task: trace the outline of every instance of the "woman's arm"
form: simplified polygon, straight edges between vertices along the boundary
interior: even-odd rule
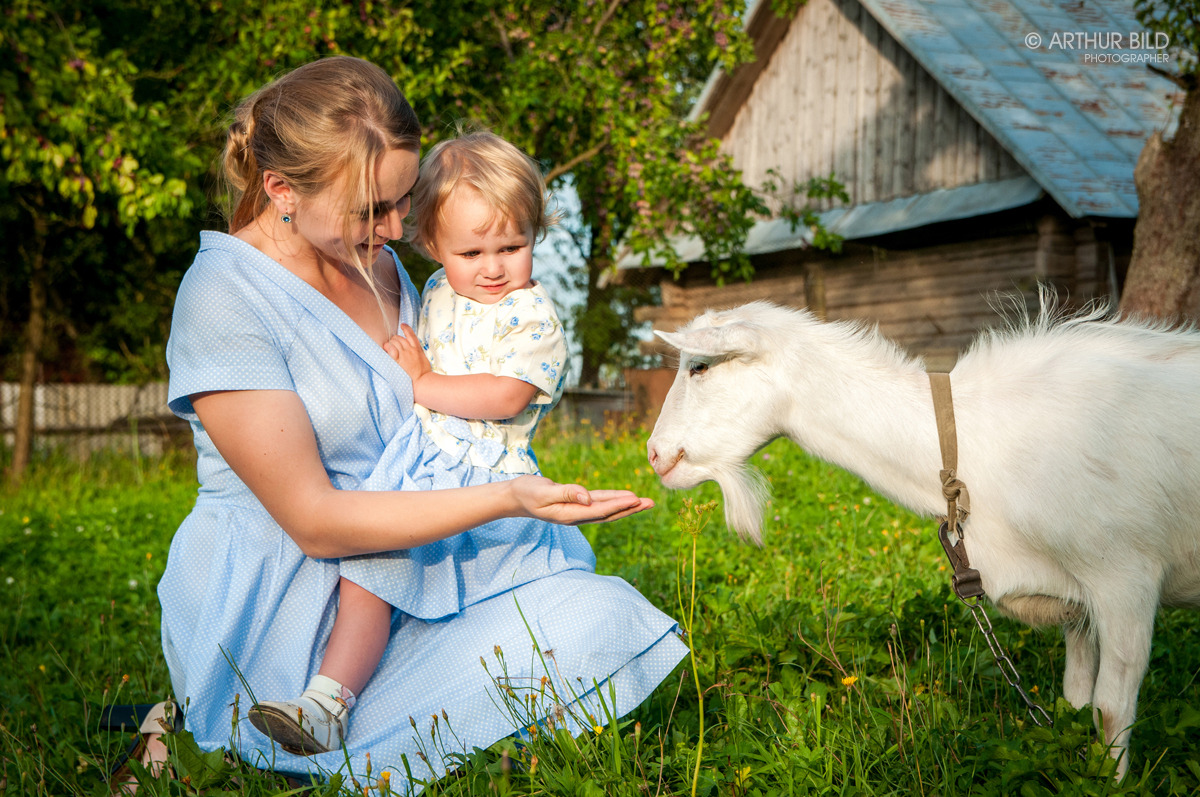
[[[394,335],[383,347],[399,363],[412,381],[415,401],[430,410],[463,418],[486,420],[502,420],[512,418],[521,413],[536,397],[538,390],[536,386],[517,378],[484,373],[460,375],[441,374],[434,372],[420,342],[411,328],[405,324],[400,335]]]
[[[567,525],[618,519],[653,506],[653,502],[626,491],[593,491],[532,476],[472,487],[427,491],[351,491],[334,489],[322,465],[308,415],[299,397],[291,391],[253,390],[204,393],[191,396],[194,410],[224,459],[307,556],[329,558],[409,548],[442,539],[499,518],[525,516]]]

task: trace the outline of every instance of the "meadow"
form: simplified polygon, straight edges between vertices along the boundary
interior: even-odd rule
[[[583,736],[546,732],[523,741],[507,740],[459,759],[455,776],[420,785],[419,774],[364,772],[318,784],[301,785],[189,747],[186,734],[176,734],[174,764],[180,779],[145,782],[141,794],[401,794],[417,783],[431,795],[705,795],[1200,794],[1200,616],[1181,611],[1161,612],[1133,741],[1133,766],[1125,782],[1117,785],[1088,709],[1076,711],[1059,700],[1064,648],[1057,630],[1034,631],[990,612],[998,635],[1032,694],[1055,716],[1054,728],[1035,727],[1001,674],[964,606],[953,597],[933,523],[891,505],[851,475],[809,457],[787,441],[776,441],[755,457],[773,487],[761,548],[742,543],[725,527],[714,485],[681,494],[664,491],[644,461],[646,430],[633,425],[544,429],[537,447],[547,475],[559,480],[634,489],[659,503],[654,510],[612,525],[586,527],[601,572],[621,576],[686,627],[693,652],[638,710],[617,722],[602,718]],[[196,485],[190,451],[153,459],[98,455],[83,465],[52,457],[38,462],[23,488],[0,493],[0,679],[0,792],[17,795],[106,794],[105,774],[130,737],[97,728],[102,705],[158,701],[170,692],[159,644],[157,584],[174,530],[193,502]]]

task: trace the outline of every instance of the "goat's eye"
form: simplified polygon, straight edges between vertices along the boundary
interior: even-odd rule
[[[689,376],[695,376],[705,373],[709,368],[709,363],[700,361],[692,362],[689,367]]]

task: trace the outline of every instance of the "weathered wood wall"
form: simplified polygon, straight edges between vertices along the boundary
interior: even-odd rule
[[[856,0],[811,0],[798,12],[755,81],[747,98],[727,96],[711,112],[710,131],[721,137],[748,185],[759,186],[767,177],[767,169],[778,170],[786,185],[833,173],[845,184],[854,204],[875,202],[928,191],[1024,175],[1016,161],[892,38]]]
[[[979,330],[1002,320],[997,304],[1016,298],[1030,308],[1036,307],[1038,282],[1050,283],[1068,306],[1113,295],[1112,274],[1127,250],[1127,231],[1117,230],[1117,247],[1108,238],[1110,231],[1047,214],[1018,225],[1026,230],[967,240],[921,247],[888,248],[849,244],[842,256],[800,251],[783,254],[779,263],[761,266],[753,281],[716,285],[704,268],[688,269],[679,281],[667,278],[661,282],[662,306],[641,308],[637,315],[660,329],[673,330],[708,309],[719,309],[763,299],[795,307],[808,306],[831,320],[859,320],[870,323],[911,352],[922,355],[932,368],[949,367]],[[663,352],[656,344],[649,344],[646,350]]]

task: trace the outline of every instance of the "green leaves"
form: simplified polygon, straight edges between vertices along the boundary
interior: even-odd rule
[[[100,27],[64,17],[42,0],[17,0],[14,9],[0,16],[0,37],[4,41],[6,54],[0,61],[0,93],[4,94],[0,154],[6,163],[0,184],[0,193],[30,206],[57,225],[87,230],[94,227],[102,207],[110,207],[129,235],[139,221],[161,215],[185,215],[193,207],[182,180],[169,178],[163,171],[174,167],[161,135],[169,123],[161,103],[139,104],[131,81],[137,70],[122,50],[102,48]]]

